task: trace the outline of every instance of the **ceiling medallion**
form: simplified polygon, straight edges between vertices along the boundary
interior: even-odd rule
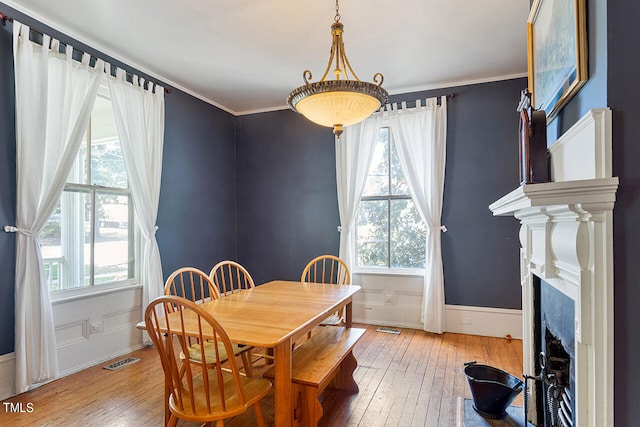
[[[343,127],[360,122],[365,119],[387,102],[389,93],[381,87],[383,80],[382,74],[376,73],[373,78],[374,83],[360,81],[353,70],[346,56],[342,35],[344,26],[340,21],[338,0],[336,0],[336,14],[331,28],[332,40],[331,54],[325,71],[320,81],[311,83],[312,75],[310,69],[303,72],[304,85],[292,91],[288,96],[287,103],[291,109],[303,115],[309,120],[322,126],[333,127],[334,134],[339,137],[343,131]],[[336,80],[326,80],[335,58],[335,67],[333,71]]]

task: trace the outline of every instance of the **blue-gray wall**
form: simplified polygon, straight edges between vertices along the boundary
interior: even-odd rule
[[[616,426],[638,425],[640,394],[640,366],[637,362],[640,351],[640,311],[637,306],[640,301],[640,263],[638,259],[640,252],[640,145],[638,113],[640,86],[640,26],[637,21],[640,16],[640,4],[635,0],[609,1],[605,15],[608,40],[607,61],[608,67],[607,90],[608,103],[613,112],[613,174],[621,179],[614,214],[614,271],[615,285],[614,294],[615,320],[615,377],[614,382]]]
[[[162,179],[157,223],[158,227],[157,238],[161,254],[164,277],[168,277],[175,269],[185,266],[193,266],[208,272],[219,260],[236,258],[236,198],[235,137],[236,117],[180,91],[174,91],[165,96],[166,121]]]
[[[243,116],[238,118],[237,160],[238,236],[238,259],[250,272],[257,283],[278,279],[299,280],[303,268],[310,259],[322,254],[337,254],[339,245],[339,234],[336,229],[339,223],[336,189],[335,154],[334,138],[330,129],[317,126],[290,110]]]
[[[0,281],[0,355],[13,352],[14,346],[14,301],[15,241],[15,234],[3,232],[1,228],[6,225],[14,225],[16,220],[16,181],[15,122],[14,71],[12,57],[12,48],[11,25],[4,26],[0,25],[0,264],[4,273],[4,280]]]

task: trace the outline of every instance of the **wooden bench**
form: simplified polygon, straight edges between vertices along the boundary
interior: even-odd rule
[[[292,356],[293,414],[295,425],[316,426],[322,416],[323,411],[319,396],[330,384],[332,388],[345,390],[356,394],[359,390],[352,374],[358,365],[352,351],[355,344],[365,334],[365,329],[328,326],[319,329],[309,339],[305,341],[294,351]],[[268,378],[274,378],[274,368],[270,368],[263,375]]]

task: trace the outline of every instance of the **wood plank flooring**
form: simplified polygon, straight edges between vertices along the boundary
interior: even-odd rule
[[[415,426],[439,426],[448,427],[456,425],[457,400],[459,396],[471,398],[463,371],[463,363],[473,360],[503,369],[519,377],[522,373],[522,341],[447,333],[438,335],[410,329],[402,329],[399,335],[377,332],[374,325],[354,325],[368,330],[353,350],[359,365],[354,374],[360,389],[359,394],[351,395],[334,390],[326,391],[324,398],[324,414],[320,426],[402,427]],[[155,348],[146,348],[129,354],[142,360],[115,371],[102,369],[112,361],[96,366],[5,401],[0,408],[0,426],[163,426],[163,374]],[[254,415],[252,409],[246,413],[226,422],[227,427],[255,426]],[[262,401],[268,425],[273,426],[273,392]],[[266,368],[259,361],[253,372],[260,375]],[[15,411],[19,409],[18,403],[22,403],[23,413],[7,412],[12,404]],[[196,426],[199,424],[178,422],[179,426]],[[522,405],[521,395],[513,404]]]

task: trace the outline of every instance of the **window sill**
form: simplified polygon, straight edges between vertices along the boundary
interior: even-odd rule
[[[403,276],[424,277],[424,269],[400,269],[378,268],[360,268],[352,270],[352,275],[369,275],[392,276]]]
[[[52,305],[69,302],[76,300],[88,299],[113,293],[127,291],[142,288],[142,284],[135,282],[133,281],[122,283],[90,286],[65,290],[53,292],[50,292],[50,297]]]

